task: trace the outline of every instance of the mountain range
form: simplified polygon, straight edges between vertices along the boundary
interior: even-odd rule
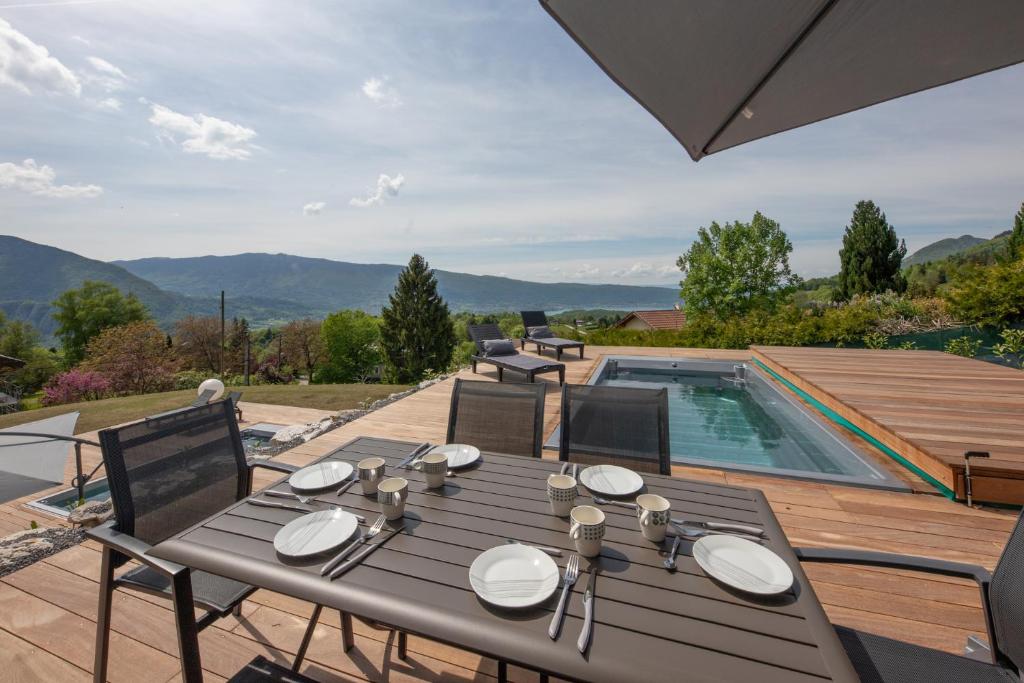
[[[280,254],[249,253],[230,256],[207,256],[187,258],[151,258],[107,263],[12,236],[0,236],[0,310],[9,318],[27,320],[49,338],[55,329],[50,303],[63,291],[80,286],[85,279],[110,282],[125,293],[132,292],[147,306],[157,322],[166,327],[187,314],[212,315],[218,311],[220,291],[225,291],[228,317],[246,317],[255,326],[275,325],[295,318],[323,316],[338,309],[357,308],[376,314],[386,304],[402,266],[385,264],[361,264]],[[437,270],[439,290],[453,311],[494,312],[527,309],[546,310],[604,308],[620,310],[667,308],[679,301],[676,288],[564,283],[537,283],[501,277],[475,275]]]

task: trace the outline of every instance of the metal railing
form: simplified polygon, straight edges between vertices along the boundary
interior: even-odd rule
[[[83,468],[81,448],[83,444],[92,446],[101,447],[101,443],[77,437],[43,433],[27,432],[1,431],[0,437],[9,436],[14,436],[40,438],[46,441],[66,441],[74,444],[76,465],[76,475],[71,482],[71,486],[77,488],[80,500],[84,500],[86,483],[92,478],[102,465],[102,461],[88,474],[83,474]],[[0,448],[26,445],[26,443],[6,444],[0,442]],[[41,443],[39,442],[27,442],[31,443]]]

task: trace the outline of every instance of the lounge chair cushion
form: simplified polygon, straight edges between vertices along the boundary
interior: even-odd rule
[[[488,357],[513,355],[516,354],[516,349],[511,340],[505,339],[496,339],[494,340],[486,340],[483,342],[484,350],[484,355]]]
[[[528,337],[537,339],[550,338],[555,336],[547,325],[540,326],[532,326],[526,329]]]

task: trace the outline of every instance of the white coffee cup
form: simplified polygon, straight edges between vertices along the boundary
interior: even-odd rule
[[[409,483],[405,478],[386,478],[377,485],[377,499],[381,506],[382,512],[388,521],[397,520],[403,516],[408,494]]]
[[[386,466],[386,462],[383,458],[377,457],[371,457],[359,461],[357,465],[358,476],[364,495],[372,495],[377,492],[378,484],[384,477]]]
[[[555,516],[564,517],[568,516],[574,506],[578,495],[577,482],[572,476],[561,474],[550,474],[547,480],[547,495],[549,499],[552,512]]]
[[[605,531],[605,515],[601,510],[595,507],[586,505],[574,507],[569,514],[571,522],[569,533],[580,555],[589,558],[599,556]]]
[[[648,540],[660,543],[664,540],[671,515],[671,503],[663,497],[655,494],[642,494],[636,498],[637,511],[637,517],[643,536]]]
[[[446,453],[431,452],[423,456],[413,464],[413,468],[424,473],[428,489],[442,488],[445,484],[445,479],[448,468],[448,457]]]

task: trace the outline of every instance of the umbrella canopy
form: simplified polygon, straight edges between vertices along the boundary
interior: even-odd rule
[[[670,131],[694,160],[737,145],[871,105],[1024,61],[1024,3],[1020,0],[734,0],[711,2],[700,0],[541,0],[542,5],[616,83],[629,93]]]
[[[80,413],[72,412],[0,430],[0,498],[9,498],[9,489],[18,488],[26,479],[52,483],[61,483],[64,479],[65,465],[73,445],[65,440],[48,439],[44,437],[6,435],[10,432],[49,434],[59,437],[71,437]]]

